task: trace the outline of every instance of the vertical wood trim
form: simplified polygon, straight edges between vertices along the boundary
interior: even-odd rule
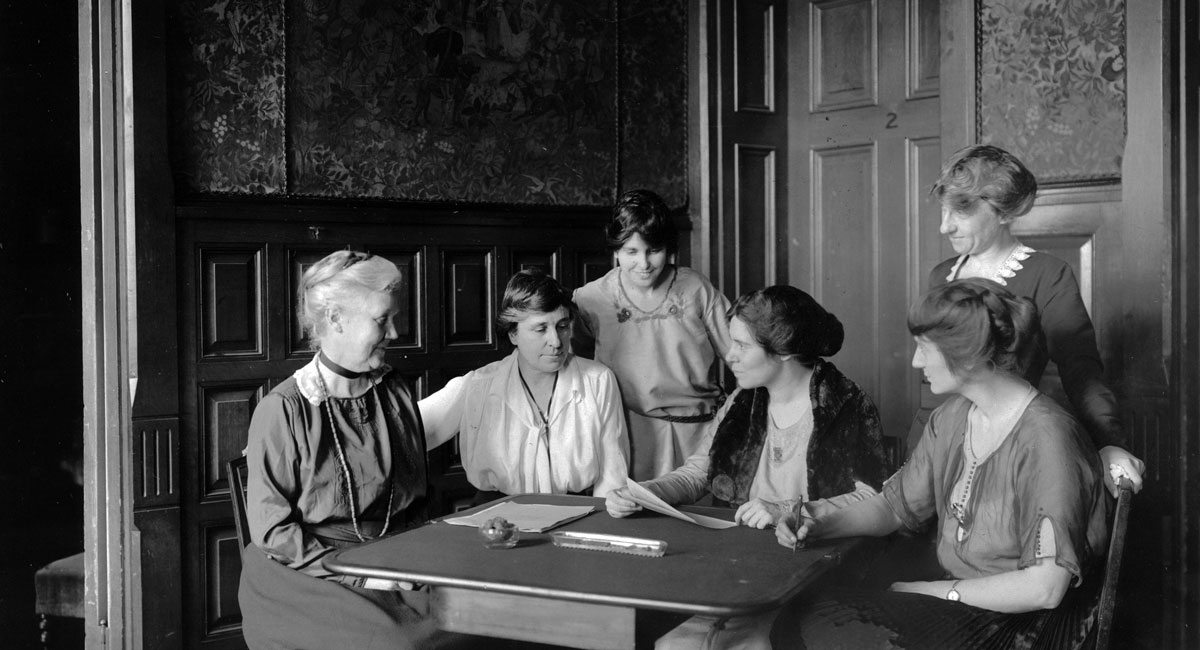
[[[976,141],[975,125],[976,121],[975,93],[976,85],[976,43],[975,2],[971,0],[946,0],[941,6],[940,106],[941,138],[943,157]]]
[[[1179,433],[1184,471],[1181,482],[1179,511],[1183,522],[1180,533],[1183,566],[1196,567],[1200,562],[1200,517],[1196,516],[1200,492],[1200,446],[1197,434],[1197,424],[1200,420],[1200,273],[1200,119],[1200,7],[1195,3],[1182,2],[1175,5],[1174,21],[1168,23],[1174,31],[1177,79],[1175,85],[1179,93],[1177,108],[1179,150],[1176,157],[1176,175],[1174,253],[1178,260],[1173,281],[1175,299],[1173,328],[1177,354],[1172,364],[1173,384],[1178,387],[1171,396],[1174,425]],[[1200,628],[1185,622],[1200,620],[1200,576],[1192,571],[1193,578],[1183,585],[1182,612],[1180,629],[1181,647],[1200,647]]]
[[[133,193],[132,86],[130,8],[128,0],[95,0],[78,4],[79,53],[82,310],[84,409],[85,623],[87,649],[132,647],[135,631],[133,579],[138,575],[133,537],[132,440],[132,394],[136,386],[136,296]]]

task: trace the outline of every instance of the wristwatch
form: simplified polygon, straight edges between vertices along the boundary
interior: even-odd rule
[[[956,579],[952,584],[949,590],[946,595],[946,600],[954,602],[961,602],[961,596],[956,587],[960,581]]]

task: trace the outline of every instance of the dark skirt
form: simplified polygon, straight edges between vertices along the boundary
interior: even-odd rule
[[[1005,614],[925,595],[863,589],[832,592],[820,595],[820,600],[799,600],[786,606],[777,618],[771,633],[772,648],[793,650],[867,650],[875,648],[893,650],[1080,650],[1093,631],[1102,579],[1095,571],[1078,588],[1070,588],[1058,608],[1018,614]]]
[[[341,648],[402,650],[440,646],[440,635],[429,612],[424,592],[386,591],[363,589],[313,577],[285,566],[269,558],[253,543],[243,551],[239,599],[243,620],[243,634],[250,650],[323,650]]]

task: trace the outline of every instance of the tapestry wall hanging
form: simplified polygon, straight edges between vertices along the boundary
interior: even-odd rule
[[[977,125],[979,140],[1011,150],[1029,166],[1041,183],[1048,185],[1084,182],[1111,182],[1120,178],[1126,131],[1125,0],[984,0],[978,15],[978,68]]]
[[[686,1],[675,0],[618,12],[614,3],[580,0],[278,0],[271,2],[180,0],[172,14],[173,165],[184,192],[493,203],[610,206],[619,189],[618,166],[629,181],[658,190],[675,206],[686,201]]]

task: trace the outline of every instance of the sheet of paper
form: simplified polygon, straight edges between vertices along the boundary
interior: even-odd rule
[[[478,527],[494,517],[501,517],[516,525],[521,532],[544,532],[558,526],[590,514],[596,509],[591,506],[572,506],[541,504],[524,504],[506,501],[474,514],[466,516],[444,518],[442,521],[454,525]]]
[[[680,511],[663,501],[649,490],[629,477],[627,484],[632,499],[644,508],[711,529],[723,529],[738,526],[733,522],[697,514],[688,514]]]

